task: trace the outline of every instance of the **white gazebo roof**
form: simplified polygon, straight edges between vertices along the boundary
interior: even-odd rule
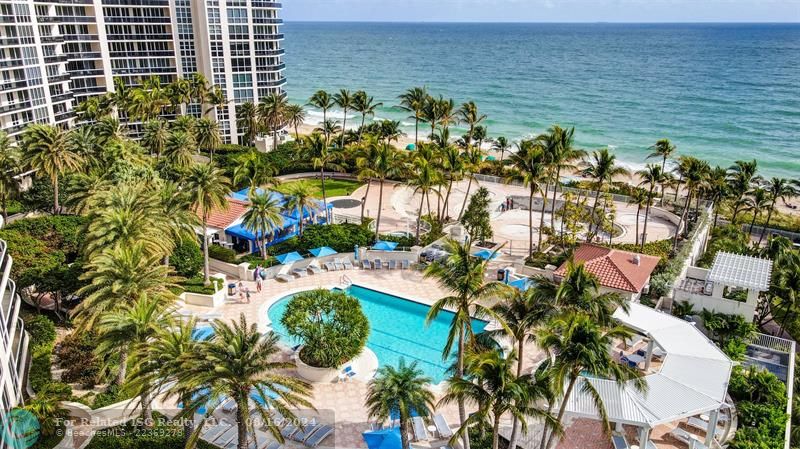
[[[720,251],[716,254],[708,279],[714,282],[726,285],[751,289],[758,291],[764,291],[768,290],[770,282],[772,267],[772,260],[730,253]]]
[[[610,421],[651,427],[720,408],[724,404],[732,365],[731,360],[691,323],[637,303],[630,303],[628,313],[619,308],[613,316],[624,325],[645,335],[656,342],[666,353],[660,371],[643,377],[646,387],[643,392],[635,389],[631,381],[620,385],[610,380],[587,378],[581,378],[580,382],[590,382],[603,401]],[[581,385],[577,385],[568,402],[567,410],[574,414],[594,417],[598,416],[593,397]]]

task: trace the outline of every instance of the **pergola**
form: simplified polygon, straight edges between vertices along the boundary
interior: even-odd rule
[[[630,303],[628,313],[618,308],[613,317],[631,329],[649,338],[645,363],[648,369],[656,343],[666,353],[659,371],[642,377],[647,387],[642,391],[637,390],[631,382],[619,384],[611,380],[582,377],[569,399],[567,411],[575,415],[596,418],[598,414],[593,397],[582,388],[582,382],[589,382],[597,391],[605,406],[609,421],[640,427],[639,445],[642,449],[648,447],[650,432],[654,427],[700,414],[706,414],[710,417],[705,446],[710,447],[717,426],[720,408],[724,407],[728,383],[733,363],[723,352],[691,323],[637,303]]]
[[[750,289],[761,292],[769,289],[772,267],[772,261],[768,259],[764,259],[719,251],[716,255],[709,274],[708,280],[725,285]]]

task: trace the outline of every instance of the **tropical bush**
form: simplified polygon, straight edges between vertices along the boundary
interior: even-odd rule
[[[398,243],[398,247],[403,247],[408,248],[416,245],[415,238],[413,235],[409,236],[405,236],[391,235],[387,234],[385,235],[380,235],[379,240],[385,241],[389,241]]]
[[[653,256],[658,257],[665,261],[669,258],[670,253],[672,249],[672,239],[665,239],[663,240],[659,240],[646,242],[643,249],[638,245],[630,243],[614,244],[613,247],[620,250],[640,253]]]
[[[717,253],[721,251],[740,254],[749,254],[750,252],[748,235],[735,226],[729,225],[727,226],[715,228],[712,232],[706,251],[696,264],[698,266],[707,268],[711,266]]]
[[[237,255],[233,249],[227,248],[217,245],[210,245],[208,249],[209,249],[209,257],[218,260],[229,263],[236,263],[236,259]]]
[[[323,246],[328,246],[339,252],[353,252],[355,245],[362,247],[373,245],[374,241],[374,232],[361,225],[344,223],[346,224],[314,225],[305,226],[302,236],[269,248],[269,254],[280,254],[290,251],[304,251]]]
[[[739,426],[735,436],[728,447],[736,449],[759,449],[784,447],[784,432],[788,417],[785,411],[787,398],[786,393],[786,387],[783,382],[770,372],[753,366],[746,368],[737,365],[732,372],[729,384],[728,392],[736,402]]]
[[[203,267],[203,253],[198,243],[194,240],[182,240],[173,251],[169,259],[170,264],[172,265],[179,276],[186,277],[191,277],[196,275]]]
[[[273,257],[267,257],[266,261],[265,259],[257,254],[246,254],[238,258],[237,263],[241,263],[245,262],[249,263],[251,268],[258,266],[267,268],[278,264],[277,260]]]
[[[223,288],[223,281],[218,278],[210,278],[211,284],[206,287],[202,274],[197,274],[191,278],[181,282],[179,285],[181,291],[175,292],[179,295],[182,291],[193,293],[210,295]]]
[[[289,335],[303,343],[303,347],[299,355],[303,362],[314,367],[335,368],[359,355],[365,346],[370,330],[369,322],[362,310],[360,302],[355,298],[341,291],[318,289],[296,295],[289,301],[286,311],[281,320]]]
[[[28,330],[30,338],[29,349],[32,360],[29,375],[29,379],[31,386],[35,391],[39,391],[43,389],[52,382],[51,369],[51,362],[53,347],[56,337],[55,327],[52,321],[44,315],[24,315],[25,326]]]
[[[55,349],[55,353],[58,359],[58,366],[65,370],[61,377],[62,381],[69,383],[76,383],[86,387],[92,387],[99,382],[102,363],[95,355],[94,349],[97,345],[95,335],[90,332],[73,332],[65,337]]]
[[[489,191],[484,187],[480,187],[471,197],[462,217],[461,221],[466,231],[473,241],[481,243],[489,241],[493,236],[489,210]]]

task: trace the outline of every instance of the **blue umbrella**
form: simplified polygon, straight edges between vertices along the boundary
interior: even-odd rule
[[[332,255],[337,254],[337,251],[327,246],[323,246],[323,247],[316,248],[309,250],[310,253],[316,257],[323,257]]]
[[[409,144],[406,146],[406,150],[410,151],[414,151],[416,149],[416,145],[414,144]]]
[[[478,257],[485,260],[492,260],[499,256],[496,252],[486,249],[482,249],[473,254],[476,257]]]
[[[384,241],[379,241],[375,243],[372,248],[373,250],[392,251],[398,246],[398,242]]]
[[[533,281],[529,278],[525,277],[510,282],[507,284],[518,289],[522,291],[525,291],[533,285]]]
[[[279,263],[284,264],[290,263],[298,261],[303,260],[303,257],[299,253],[295,251],[296,252],[292,252],[275,256]]]
[[[362,436],[369,449],[402,449],[402,441],[399,428],[392,428],[390,429],[386,429],[368,432],[364,432]]]

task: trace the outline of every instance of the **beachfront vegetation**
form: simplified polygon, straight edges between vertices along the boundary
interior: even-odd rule
[[[331,197],[348,196],[361,186],[362,182],[344,179],[326,179],[326,193]],[[321,200],[322,196],[321,180],[317,179],[310,179],[300,181],[290,181],[284,182],[275,186],[275,190],[282,193],[287,194],[291,193],[292,186],[300,182],[306,182],[312,187],[312,196]]]
[[[299,354],[301,360],[310,366],[322,368],[336,368],[358,356],[363,350],[370,332],[369,322],[361,309],[361,303],[355,298],[343,292],[318,289],[295,295],[290,299],[285,312],[281,319],[281,323],[286,329],[288,334],[302,344]]]

